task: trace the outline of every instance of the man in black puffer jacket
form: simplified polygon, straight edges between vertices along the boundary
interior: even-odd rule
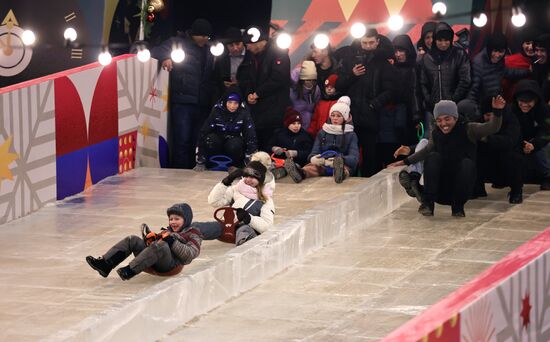
[[[389,56],[386,50],[379,47],[381,41],[377,31],[371,28],[361,39],[355,41],[349,46],[341,48],[337,52],[342,59],[342,66],[335,88],[351,97],[351,111],[353,118],[353,123],[362,151],[361,176],[369,177],[380,171],[382,167],[377,164],[376,148],[379,129],[379,115],[382,108],[393,100],[398,81],[396,70],[388,61]]]
[[[452,45],[454,33],[451,27],[446,22],[441,22],[437,24],[434,35],[434,43],[431,50],[422,59],[419,64],[420,68],[420,81],[424,105],[426,110],[430,112],[433,110],[435,104],[441,100],[450,100],[457,103],[465,98],[468,92],[471,83],[469,59],[465,51]]]
[[[472,65],[472,85],[468,94],[467,98],[458,103],[459,112],[471,114],[468,119],[475,121],[479,119],[483,113],[479,113],[479,107],[482,100],[502,94],[502,82],[503,78],[515,81],[525,78],[530,74],[528,69],[505,68],[504,56],[508,46],[506,38],[502,33],[497,32],[488,38],[486,47],[475,56]]]
[[[256,129],[259,149],[266,150],[268,142],[276,129],[282,125],[285,110],[290,104],[289,90],[290,86],[290,60],[288,54],[288,50],[277,47],[274,41],[270,40],[267,34],[258,28],[259,32],[259,39],[249,33],[249,27],[243,38],[247,48],[244,60],[239,67],[237,74],[238,83],[243,92],[245,99],[249,105]]]
[[[169,128],[171,139],[171,167],[191,169],[195,163],[195,148],[197,140],[197,135],[208,113],[213,89],[212,73],[213,69],[213,57],[209,52],[206,44],[212,32],[212,28],[209,22],[199,18],[193,22],[191,29],[165,41],[159,46],[152,50],[152,56],[162,62],[162,67],[170,72],[170,111]],[[174,63],[171,59],[171,53],[174,47],[181,47],[185,53],[185,60],[181,63]]]

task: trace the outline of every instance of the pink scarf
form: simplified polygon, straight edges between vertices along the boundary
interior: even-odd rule
[[[258,191],[256,187],[252,187],[246,184],[242,178],[237,184],[236,187],[237,191],[247,198],[250,199],[254,200],[258,200]],[[272,190],[270,194],[269,187],[264,186],[263,193],[264,197],[269,198],[272,194]]]

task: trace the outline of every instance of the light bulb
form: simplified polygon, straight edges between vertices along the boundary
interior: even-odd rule
[[[224,50],[224,45],[220,42],[216,43],[218,44],[213,45],[210,47],[210,51],[213,56],[219,56],[223,54]]]
[[[282,49],[288,49],[290,46],[292,42],[292,40],[291,36],[287,33],[280,33],[277,38],[276,41],[278,47]]]
[[[64,31],[64,38],[72,42],[76,40],[77,38],[77,33],[75,29],[70,27]]]
[[[185,52],[180,48],[175,48],[171,53],[171,58],[174,62],[178,63],[182,62],[185,58]]]
[[[512,24],[517,27],[521,27],[525,25],[526,21],[526,16],[521,12],[517,12],[519,13],[514,14],[511,19]]]
[[[438,14],[445,15],[447,10],[447,6],[442,2],[435,2],[432,7],[432,11],[434,14]]]
[[[397,31],[401,29],[403,27],[404,23],[403,17],[399,15],[392,15],[388,20],[387,24],[390,30]]]
[[[330,42],[329,38],[326,34],[322,33],[318,34],[314,37],[314,46],[319,49],[324,49],[328,46]]]
[[[356,23],[351,26],[350,32],[353,37],[358,39],[364,36],[366,32],[366,27],[364,24],[360,23]]]
[[[139,50],[137,54],[137,59],[141,62],[145,63],[146,62],[150,59],[151,55],[149,50],[146,48]]]
[[[112,56],[111,55],[108,51],[103,51],[105,52],[100,53],[98,57],[98,61],[101,65],[105,66],[110,64],[112,60]]]
[[[473,20],[474,25],[481,28],[482,27],[484,27],[487,23],[488,19],[485,13],[480,13],[479,15],[474,17]]]
[[[24,45],[31,45],[35,43],[36,37],[32,30],[25,30],[22,34],[21,40],[22,39]]]
[[[247,34],[252,36],[250,40],[252,44],[258,42],[261,34],[258,28],[254,27],[252,27],[247,30]]]

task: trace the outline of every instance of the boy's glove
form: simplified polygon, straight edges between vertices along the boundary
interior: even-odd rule
[[[196,163],[195,167],[192,169],[197,172],[201,172],[206,170],[206,168],[205,164],[201,163]]]
[[[325,160],[324,165],[324,166],[328,167],[333,168],[333,166],[334,158],[329,158]]]
[[[151,245],[151,244],[159,238],[155,232],[149,232],[145,237],[144,239],[147,246]]]
[[[326,159],[319,156],[321,155],[318,155],[311,157],[310,162],[315,165],[320,166],[324,166],[325,160]]]
[[[288,158],[293,158],[297,157],[298,152],[296,151],[298,150],[289,150],[285,151],[285,153]]]
[[[168,235],[162,239],[165,242],[171,247],[172,245],[175,240],[171,235]]]
[[[279,155],[284,154],[284,149],[281,147],[277,146],[273,146],[272,148],[272,152],[276,155]]]
[[[241,208],[238,208],[236,214],[239,221],[244,223],[245,224],[249,224],[251,220],[251,217],[249,213],[245,210]]]
[[[231,186],[234,180],[240,177],[242,177],[243,173],[243,170],[239,168],[232,172],[222,180],[222,183],[226,186]]]

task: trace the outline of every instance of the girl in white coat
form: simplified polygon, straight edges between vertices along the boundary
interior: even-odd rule
[[[252,161],[243,169],[238,169],[234,171],[226,177],[212,189],[208,197],[209,204],[217,208],[226,206],[230,206],[237,209],[236,214],[239,221],[237,225],[236,234],[236,245],[239,245],[266,231],[273,225],[274,217],[274,203],[270,192],[264,189],[265,176],[267,171],[266,167],[257,161]],[[216,239],[220,237],[222,233],[222,226],[217,222],[207,222],[203,223],[198,223],[194,226],[200,229],[206,240]],[[240,179],[235,185],[231,185],[235,179]]]

